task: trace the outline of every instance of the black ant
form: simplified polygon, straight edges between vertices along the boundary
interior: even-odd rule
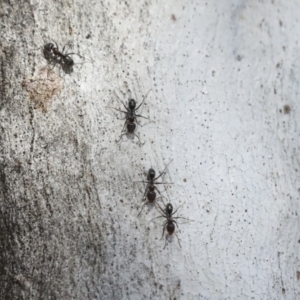
[[[163,175],[166,169],[173,159],[166,165],[166,166],[162,172],[156,177],[155,176],[155,170],[152,168],[151,167],[148,171],[147,177],[147,181],[137,181],[139,182],[146,183],[147,185],[142,200],[143,201],[147,200],[143,205],[141,210],[138,216],[140,215],[144,207],[147,203],[152,203],[157,199],[163,198],[160,192],[156,186],[154,185],[159,184],[172,184],[174,183],[159,182],[155,182],[157,179]],[[156,194],[155,189],[159,193],[161,197],[157,198],[156,199]]]
[[[158,207],[161,213],[161,216],[154,218],[154,219],[162,217],[168,219],[164,222],[163,227],[164,227],[161,239],[163,238],[166,228],[168,233],[168,234],[166,237],[164,249],[165,249],[166,245],[167,238],[168,236],[172,236],[174,234],[177,238],[180,246],[181,248],[180,240],[175,232],[175,227],[174,222],[179,230],[179,228],[177,222],[173,219],[183,219],[188,220],[188,219],[180,217],[173,217],[173,216],[179,209],[184,203],[181,205],[173,212],[173,207],[171,203],[169,203],[166,205],[164,211],[158,204],[157,202],[157,207]]]
[[[44,45],[43,52],[45,58],[49,61],[54,63],[54,65],[57,63],[61,65],[64,71],[70,71],[72,68],[74,64],[74,60],[69,56],[72,55],[77,55],[81,57],[79,54],[75,53],[64,53],[65,47],[64,45],[62,52],[60,51],[56,42],[54,40],[55,45],[52,43],[48,43]]]
[[[126,107],[126,106],[122,100],[117,96],[123,105],[126,111],[112,107],[109,108],[111,108],[126,114],[125,121],[119,140],[116,140],[116,142],[119,142],[125,134],[129,133],[132,134],[138,138],[140,145],[142,145],[145,143],[141,143],[139,136],[136,134],[134,132],[136,128],[137,117],[141,117],[149,120],[149,119],[141,115],[136,114],[136,112],[141,106],[144,102],[151,89],[150,89],[144,97],[142,101],[138,107],[136,107],[136,101],[133,99],[129,99],[128,103],[128,107]],[[125,131],[124,133],[125,125],[127,130],[126,133]]]

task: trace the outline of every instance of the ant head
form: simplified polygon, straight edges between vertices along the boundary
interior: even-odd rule
[[[44,47],[45,50],[50,51],[51,51],[51,50],[54,46],[54,44],[52,43],[47,43]]]
[[[172,204],[170,203],[169,202],[166,206],[166,212],[168,215],[172,214],[173,208]]]
[[[155,177],[155,170],[151,168],[148,170],[148,179],[154,179]]]
[[[63,60],[65,65],[69,68],[70,68],[74,65],[74,61],[73,60],[70,56],[66,55]]]
[[[134,99],[130,99],[128,105],[130,110],[134,110],[136,106],[136,101]]]

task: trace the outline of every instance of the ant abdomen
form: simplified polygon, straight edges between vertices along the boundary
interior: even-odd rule
[[[172,219],[172,221],[170,220],[169,220],[166,227],[167,229],[168,234],[171,235],[174,233],[175,229],[175,225],[174,224]]]
[[[133,133],[135,131],[136,125],[135,123],[127,123],[127,129],[128,133]]]
[[[72,58],[68,56],[66,56],[63,61],[65,65],[67,65],[69,68],[73,66],[74,64],[74,62]]]
[[[156,193],[153,191],[149,191],[147,194],[147,198],[150,203],[153,203],[155,201],[156,197]]]

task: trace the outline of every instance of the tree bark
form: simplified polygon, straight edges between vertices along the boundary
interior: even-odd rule
[[[156,1],[8,1],[1,2],[0,115],[0,299],[280,299],[296,299],[300,298],[299,228],[299,128],[299,19],[300,1]],[[164,218],[157,218],[159,211],[152,205],[146,205],[139,217],[145,185],[136,181],[146,180],[147,171],[151,166],[159,174],[171,160],[161,180],[175,184],[157,186],[164,198],[157,200],[160,205],[171,201],[175,209],[182,205],[176,215],[190,220],[178,219],[177,238],[162,238]],[[137,136],[124,135],[117,144],[124,122],[121,102],[133,98],[140,104],[148,91],[147,99],[137,112],[148,119],[138,118],[136,133],[144,145],[140,145]],[[48,64],[42,50],[46,43],[56,43],[61,51],[65,49],[75,61],[72,71],[66,72],[60,61],[55,65]]]

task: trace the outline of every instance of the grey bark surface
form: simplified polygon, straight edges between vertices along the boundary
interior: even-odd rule
[[[299,53],[300,26],[298,17],[300,1],[267,0],[261,1],[67,1],[8,1],[1,1],[0,82],[0,299],[281,299],[300,299],[299,149],[299,122],[300,118],[299,89],[300,58]],[[163,219],[151,220],[159,215],[154,206],[146,206],[138,218],[145,186],[134,181],[145,180],[148,168],[160,171],[172,160],[162,179],[175,184],[159,187],[165,199],[177,207],[184,204],[178,214],[193,221],[185,223],[178,218],[180,247],[176,237],[166,242],[161,238]],[[122,108],[118,97],[126,102],[132,96],[139,104],[149,90],[147,98],[140,110],[142,115],[152,120],[140,119],[136,132],[145,146],[140,146],[136,137],[124,136],[117,144],[124,122],[123,115],[108,107]],[[60,47],[72,43],[71,49],[85,58],[74,55],[74,71],[67,75],[58,66],[50,67],[42,54],[42,47],[53,39]]]

